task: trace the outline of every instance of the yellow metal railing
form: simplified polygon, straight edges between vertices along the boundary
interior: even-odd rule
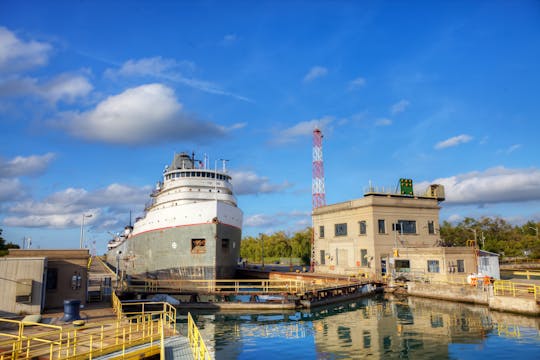
[[[535,284],[521,283],[517,283],[507,280],[498,280],[494,282],[494,295],[501,295],[522,296],[528,296],[532,295],[536,301],[537,300],[540,299],[540,286]]]
[[[105,323],[94,323],[87,326],[68,328],[59,327],[51,331],[40,332],[28,334],[23,333],[3,342],[1,348],[8,349],[0,353],[0,359],[30,359],[37,358],[60,359],[91,359],[95,357],[116,352],[120,352],[124,358],[130,347],[142,344],[150,344],[146,348],[137,350],[138,353],[159,354],[160,350],[160,339],[173,333],[166,325],[162,318],[154,319],[148,314],[144,316],[137,316],[128,321],[124,320]],[[42,326],[44,324],[34,324]]]
[[[534,277],[540,277],[540,273],[539,271],[535,271],[526,270],[522,271],[514,271],[513,274],[515,275],[522,276],[526,276],[527,279],[530,280],[531,276]]]
[[[315,280],[306,281],[302,280],[286,280],[282,279],[268,280],[258,280],[255,279],[251,280],[146,280],[138,285],[136,284],[131,284],[124,289],[128,291],[155,292],[166,292],[170,290],[203,293],[225,294],[230,293],[294,293],[299,294],[316,290],[343,285],[359,284],[357,279],[341,280],[337,280],[332,283],[325,283]]]
[[[0,325],[4,328],[11,328],[9,332],[0,332],[0,360],[41,358],[56,359],[91,359],[95,357],[118,352],[118,357],[127,358],[134,357],[138,358],[156,355],[161,353],[164,357],[164,337],[177,334],[176,327],[176,309],[167,303],[136,303],[123,304],[113,292],[112,300],[114,309],[118,316],[114,322],[94,323],[78,327],[66,327],[4,319],[0,319]],[[131,347],[147,343],[147,346],[130,351]],[[135,309],[131,311],[124,311],[128,305]]]
[[[202,337],[190,313],[188,313],[188,337],[193,356],[195,360],[208,360],[212,359],[212,357],[206,346]]]

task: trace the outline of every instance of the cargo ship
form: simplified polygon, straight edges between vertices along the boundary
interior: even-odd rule
[[[170,279],[201,279],[205,280],[233,278],[239,256],[243,216],[233,192],[231,177],[226,170],[226,161],[223,160],[219,171],[216,163],[214,169],[209,169],[206,158],[202,161],[196,160],[194,154],[180,153],[175,155],[171,164],[165,167],[162,180],[157,183],[155,190],[150,194],[151,200],[145,207],[144,215],[136,220],[133,226],[126,226],[125,230],[108,243],[107,261],[121,272],[133,278]]]

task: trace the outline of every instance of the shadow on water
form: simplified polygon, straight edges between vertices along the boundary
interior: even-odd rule
[[[516,315],[492,312],[487,307],[410,297],[401,298],[379,295],[305,311],[278,311],[259,313],[196,313],[195,319],[208,345],[215,350],[216,359],[271,359],[279,355],[279,359],[352,359],[369,358],[400,359],[462,359],[491,357],[496,358],[509,351],[523,359],[540,358],[540,319]]]

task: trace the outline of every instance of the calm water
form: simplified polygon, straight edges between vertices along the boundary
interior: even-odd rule
[[[303,312],[268,313],[256,314],[234,313],[198,314],[194,317],[208,345],[215,349],[216,359],[361,359],[365,358],[386,359],[477,359],[481,358],[498,359],[540,359],[540,319],[490,311],[484,307],[416,298],[388,299],[379,296],[374,298]]]

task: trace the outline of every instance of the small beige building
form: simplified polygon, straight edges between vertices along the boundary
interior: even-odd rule
[[[401,273],[407,273],[413,275],[425,275],[431,278],[444,279],[449,274],[463,274],[477,272],[477,262],[474,248],[464,247],[442,247],[439,231],[439,222],[440,202],[444,200],[444,188],[440,185],[430,185],[425,194],[420,196],[412,193],[412,180],[401,179],[401,192],[380,192],[370,189],[362,198],[317,208],[313,211],[314,245],[314,271],[320,273],[333,273],[343,275],[353,275],[364,274],[380,276],[390,274],[397,276]]]
[[[63,307],[64,300],[79,300],[85,305],[87,292],[89,251],[85,249],[73,249],[44,250],[34,249],[10,249],[8,256],[0,259],[0,286],[3,290],[0,296],[0,310],[16,314],[21,313],[34,314],[39,313],[44,309]]]

